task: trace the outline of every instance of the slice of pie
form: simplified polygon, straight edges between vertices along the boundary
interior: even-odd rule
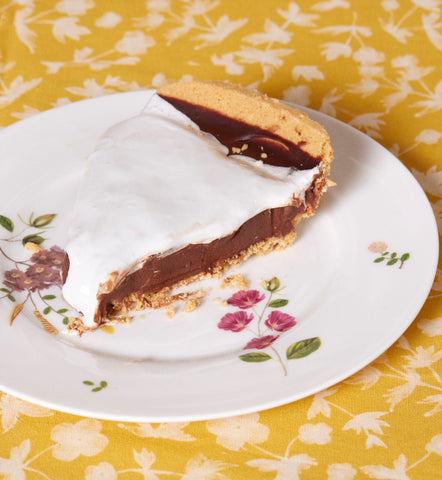
[[[158,90],[140,114],[111,128],[101,139],[96,149],[87,160],[87,168],[75,206],[66,249],[69,259],[66,281],[63,288],[64,297],[84,316],[70,327],[79,332],[94,329],[104,323],[125,320],[133,310],[164,307],[176,299],[171,293],[173,289],[201,278],[219,275],[229,267],[250,257],[288,246],[295,240],[295,225],[303,217],[313,215],[326,186],[333,154],[328,134],[322,126],[308,118],[306,114],[256,92],[226,83],[211,81],[170,84]]]

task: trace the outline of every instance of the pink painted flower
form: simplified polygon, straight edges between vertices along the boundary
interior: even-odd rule
[[[228,313],[224,315],[218,324],[218,328],[235,332],[238,332],[244,330],[248,324],[252,321],[254,317],[253,314],[247,315],[247,312],[239,311],[234,313]]]
[[[263,349],[267,347],[273,343],[273,342],[279,338],[279,336],[267,335],[267,336],[255,338],[248,342],[244,349]]]
[[[280,332],[284,332],[288,330],[293,327],[296,323],[295,318],[291,315],[274,310],[269,315],[265,322],[265,325],[272,330]]]
[[[265,294],[261,294],[256,290],[243,290],[236,293],[227,300],[227,303],[241,309],[247,309],[252,307],[261,301],[265,298]]]
[[[382,253],[386,251],[388,247],[386,243],[382,241],[377,241],[371,243],[368,248],[369,250],[370,251],[374,253]]]

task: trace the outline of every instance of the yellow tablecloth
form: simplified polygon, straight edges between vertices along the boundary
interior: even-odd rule
[[[408,167],[424,189],[442,228],[442,3],[438,0],[319,0],[315,1],[261,0],[0,0],[0,127],[4,127],[19,120],[58,105],[100,95],[159,86],[172,79],[223,79],[256,87],[270,95],[317,109],[362,130],[393,152]],[[372,364],[345,381],[325,391],[286,406],[234,418],[178,424],[134,424],[82,418],[30,404],[6,394],[0,394],[0,477],[8,480],[59,479],[160,479],[173,478],[206,480],[237,479],[315,479],[344,480],[372,478],[397,480],[442,478],[442,274],[439,270],[429,298],[413,324],[396,344]],[[1,166],[9,159],[0,158]]]

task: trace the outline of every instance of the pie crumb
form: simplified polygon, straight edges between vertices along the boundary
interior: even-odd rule
[[[224,278],[220,286],[221,290],[227,287],[232,288],[236,287],[239,290],[243,290],[247,289],[249,285],[249,281],[245,278],[244,278],[242,274],[238,273],[238,274]]]
[[[201,302],[196,298],[191,298],[187,300],[184,305],[183,310],[184,311],[188,313],[193,311],[199,306]]]
[[[232,282],[234,277],[232,276],[228,276],[223,279],[220,286],[220,289],[224,289],[229,286],[230,286]]]
[[[242,274],[238,273],[240,274],[235,275],[234,278],[234,286],[240,290],[245,290],[247,289],[249,285],[249,281],[245,278],[244,278]]]

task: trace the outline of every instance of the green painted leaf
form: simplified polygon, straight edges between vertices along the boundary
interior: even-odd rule
[[[0,291],[6,293],[10,293],[10,290],[6,288],[0,288]]]
[[[390,266],[395,264],[396,262],[397,264],[398,258],[393,258],[387,262],[387,265]]]
[[[287,348],[286,355],[287,359],[298,359],[303,358],[309,355],[315,351],[321,346],[321,342],[319,337],[312,337],[314,338],[305,339],[294,343]]]
[[[50,224],[56,216],[58,214],[45,214],[47,215],[42,215],[38,217],[32,221],[32,226],[39,228],[44,227]]]
[[[54,295],[46,295],[41,298],[44,300],[52,300],[56,298],[56,296]]]
[[[62,314],[67,312],[69,310],[66,308],[62,308],[58,310],[57,309],[57,313]]]
[[[275,299],[269,303],[269,307],[274,308],[280,308],[286,306],[289,302],[289,300],[285,299]]]
[[[396,257],[397,257],[397,253],[395,252],[394,251],[391,255],[391,257],[392,259]]]
[[[86,380],[87,381],[83,381],[83,384],[90,386],[93,386],[94,384],[94,382]]]
[[[0,216],[0,225],[7,230],[7,231],[12,232],[14,228],[14,224],[12,220],[5,216],[1,215]]]
[[[46,240],[42,237],[38,235],[34,234],[32,234],[25,236],[22,240],[22,244],[25,245],[30,242],[34,243],[38,245],[39,245],[45,241]]]
[[[382,262],[385,258],[386,257],[379,257],[375,259],[374,262],[374,263],[378,263]]]
[[[267,361],[268,360],[272,358],[271,356],[263,352],[253,352],[245,354],[239,356],[240,359],[245,362],[250,362],[254,363]]]
[[[400,259],[403,263],[404,262],[410,258],[410,254],[407,252],[408,253],[404,253],[401,257]]]
[[[62,322],[63,322],[64,325],[68,325],[70,320],[69,319],[68,317],[64,317]]]
[[[387,251],[381,254],[384,256],[385,256],[389,254],[389,252]]]
[[[47,315],[48,314],[51,312],[52,308],[48,306],[49,307],[47,307],[43,310],[43,314]]]
[[[96,387],[91,390],[93,392],[97,392],[101,390],[103,388],[101,387]]]
[[[10,301],[15,302],[16,300],[14,296],[10,294],[8,294],[7,297]]]
[[[108,385],[106,381],[101,381],[100,384],[101,387],[104,388],[108,386],[106,385]]]

